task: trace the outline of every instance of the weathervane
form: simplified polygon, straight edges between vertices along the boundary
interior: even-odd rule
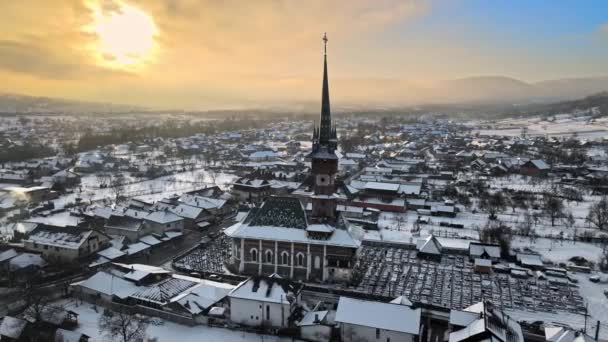
[[[326,56],[327,52],[327,44],[328,40],[326,32],[325,32],[322,40],[324,41],[324,53]]]

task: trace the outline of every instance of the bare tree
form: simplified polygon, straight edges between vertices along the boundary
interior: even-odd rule
[[[146,336],[146,331],[149,324],[149,320],[136,314],[132,314],[123,309],[115,311],[105,310],[98,320],[98,324],[100,332],[111,340],[113,341],[130,342],[143,342]]]
[[[123,192],[125,184],[125,179],[123,173],[119,173],[117,174],[111,178],[111,182],[110,185],[112,193],[113,193],[116,200],[120,197]]]
[[[551,226],[555,226],[555,220],[563,216],[564,207],[563,202],[560,198],[553,196],[549,195],[545,195],[543,199],[543,212],[550,218],[551,222]]]
[[[604,196],[601,200],[591,206],[587,217],[587,221],[600,230],[604,230],[608,229],[608,197]]]

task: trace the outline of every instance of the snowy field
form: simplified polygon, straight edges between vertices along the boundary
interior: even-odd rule
[[[197,170],[182,172],[150,180],[135,181],[123,186],[120,192],[124,197],[137,197],[143,199],[160,199],[177,194],[177,195],[198,189],[208,186],[217,185],[221,188],[225,189],[238,178],[236,175],[222,172],[217,173],[212,171],[202,169]],[[55,208],[62,208],[69,203],[75,203],[77,197],[84,201],[97,201],[107,199],[113,199],[115,195],[114,191],[109,188],[99,188],[99,183],[96,176],[88,176],[83,183],[82,191],[64,195],[53,201]]]
[[[603,118],[591,123],[581,119],[575,118],[570,118],[559,120],[552,122],[542,120],[538,118],[531,118],[527,119],[507,119],[499,121],[492,129],[484,129],[474,130],[473,134],[479,133],[480,135],[491,136],[520,136],[522,132],[522,127],[527,127],[527,136],[533,136],[566,137],[576,135],[579,139],[594,140],[602,139],[608,136],[608,121]]]
[[[178,324],[158,319],[154,320],[161,323],[157,325],[150,324],[147,330],[147,338],[156,338],[158,342],[168,342],[172,341],[187,342],[215,341],[230,342],[253,341],[268,341],[272,342],[287,341],[291,341],[291,338],[281,338],[274,336],[257,334],[221,328],[209,327],[200,325],[192,327]],[[60,303],[65,309],[75,311],[78,315],[79,325],[75,331],[91,336],[90,342],[101,342],[108,340],[101,336],[98,327],[98,320],[104,309],[98,306],[96,312],[93,308],[92,304],[75,300]]]

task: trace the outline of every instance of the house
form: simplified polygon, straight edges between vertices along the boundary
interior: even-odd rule
[[[292,315],[298,306],[301,300],[301,293],[303,285],[280,277],[275,274],[268,277],[262,277],[258,276],[249,278],[241,283],[228,294],[230,302],[230,318],[232,322],[243,325],[255,327],[267,327],[280,328],[290,326]]]
[[[550,166],[542,160],[530,160],[522,165],[520,168],[520,173],[524,175],[531,176],[546,176],[550,170]]]
[[[94,254],[109,245],[110,238],[106,235],[97,231],[73,227],[59,227],[44,225],[40,225],[29,233],[27,239],[23,240],[26,249],[33,252],[41,253],[48,260],[52,262],[63,262],[72,263]]]
[[[544,331],[545,333],[545,341],[550,342],[592,342],[597,340],[581,331],[576,331],[570,328],[562,326],[550,325],[545,325]]]
[[[500,258],[501,255],[500,246],[495,244],[489,244],[474,242],[469,243],[469,257],[472,261],[479,258],[484,259],[488,259],[496,263]]]
[[[9,263],[11,259],[17,256],[18,256],[18,254],[16,250],[11,248],[0,252],[0,277],[2,277],[7,274],[8,274],[9,270]]]
[[[396,342],[400,341],[411,342],[417,341],[417,337],[420,333],[421,311],[406,305],[362,300],[345,297],[340,297],[337,310],[335,317],[335,322],[339,324],[341,340],[345,342],[352,341],[377,341]]]
[[[191,316],[195,322],[202,324],[207,324],[210,317],[217,318],[223,318],[223,314],[229,307],[228,294],[236,287],[233,285],[207,280],[200,280],[200,284],[190,289],[188,293],[171,302],[168,306],[171,310],[182,314],[186,314]]]
[[[456,310],[451,310],[460,312],[463,314],[455,314],[454,318],[450,312],[450,323],[455,330],[449,334],[449,342],[463,342],[482,341],[489,340],[499,342],[524,342],[523,332],[518,322],[500,310],[489,301],[485,301],[473,305],[462,311]],[[460,320],[458,323],[456,315]]]
[[[158,211],[154,211],[143,217],[145,225],[145,233],[151,233],[162,234],[166,231],[174,230],[177,231],[182,231],[184,227],[184,218],[181,217],[168,210],[160,210]]]
[[[422,258],[435,259],[441,259],[442,246],[440,242],[432,235],[430,235],[424,239],[417,240],[417,244],[418,256]]]
[[[258,202],[262,200],[266,197],[270,195],[271,191],[271,183],[268,181],[270,180],[244,177],[239,179],[234,182],[231,192],[239,201]]]
[[[107,220],[104,227],[106,234],[113,235],[118,235],[125,236],[129,240],[133,242],[138,240],[139,237],[145,235],[143,220],[139,218],[129,217],[131,216],[116,215],[112,214]]]
[[[476,258],[474,261],[474,271],[478,273],[490,273],[492,270],[492,261],[488,259]]]
[[[300,330],[300,338],[310,341],[328,342],[331,340],[333,328],[329,321],[328,316],[329,311],[325,310],[321,311],[309,311],[304,316],[297,324]]]
[[[81,180],[81,179],[80,175],[66,169],[67,170],[62,170],[56,173],[51,176],[54,183],[60,185],[64,187],[71,187],[80,184]]]

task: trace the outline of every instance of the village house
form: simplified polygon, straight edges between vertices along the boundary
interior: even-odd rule
[[[23,240],[26,249],[33,252],[41,253],[47,261],[58,262],[73,263],[90,256],[109,245],[110,238],[106,235],[97,231],[73,227],[59,227],[44,225],[40,225],[29,233],[27,239]]]
[[[336,314],[334,319],[339,325],[341,341],[347,342],[366,341],[399,342],[413,342],[417,341],[420,334],[421,310],[406,305],[393,303],[386,303],[356,299],[345,297],[340,297]]]
[[[232,322],[243,325],[255,327],[276,328],[281,328],[289,326],[292,322],[292,315],[298,307],[301,301],[301,296],[302,284],[293,282],[287,279],[283,279],[277,275],[272,275],[269,277],[253,277],[244,281],[231,291],[228,295],[230,302],[230,318]]]

